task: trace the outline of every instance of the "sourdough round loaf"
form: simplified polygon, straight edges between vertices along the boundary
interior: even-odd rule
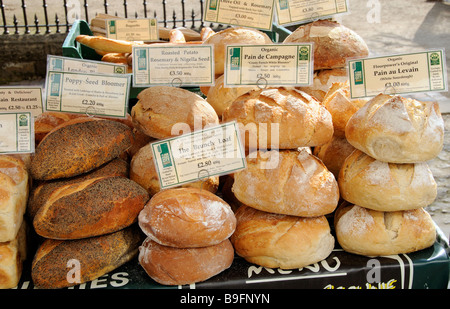
[[[242,140],[247,149],[268,149],[272,148],[283,149],[294,149],[300,147],[322,145],[329,141],[333,134],[333,127],[331,115],[321,103],[306,93],[294,88],[279,87],[247,92],[236,99],[224,112],[222,116],[222,122],[236,120],[240,128]]]
[[[178,248],[161,245],[147,238],[139,248],[139,254],[138,259],[140,264],[149,276],[158,283],[165,285],[178,285],[191,284],[204,281],[218,274],[227,269],[231,266],[234,256],[234,250],[231,242],[227,239],[218,244],[204,247],[192,248]]]
[[[130,162],[130,179],[134,181],[146,189],[151,196],[152,196],[161,190],[158,174],[156,170],[151,147],[151,144],[147,144],[138,150]],[[210,191],[214,193],[217,191],[219,184],[219,176],[212,176],[198,181],[184,184],[180,187],[192,187]]]
[[[429,168],[426,162],[412,164],[403,164],[389,163],[377,160],[356,149],[344,162],[339,174],[338,181],[341,197],[345,200],[360,206],[379,211],[395,211],[415,209],[428,206],[434,201],[437,195],[437,185]]]
[[[370,100],[349,119],[345,131],[348,142],[358,149],[378,160],[395,163],[416,163],[430,160],[437,156],[443,147],[444,131],[444,123],[437,102],[422,102],[414,99],[384,94],[380,94]]]
[[[333,83],[342,83],[348,81],[348,74],[346,68],[336,68],[332,69],[325,69],[314,72],[312,85],[308,86],[302,86],[296,88],[305,92],[314,97],[321,102],[322,102],[326,94]]]
[[[219,197],[208,191],[195,188],[177,188],[163,190],[154,195],[139,214],[138,221],[142,230],[149,238],[162,245],[183,248],[202,247],[217,244],[229,238],[235,229],[236,221],[234,214],[230,206]]]
[[[269,44],[273,44],[272,40],[263,32],[256,29],[241,27],[231,27],[217,32],[210,36],[205,40],[203,44],[210,44],[214,46],[214,65],[216,77],[224,74],[224,68],[226,53],[227,53],[226,49],[227,45],[236,44],[249,44],[256,45]]]
[[[274,213],[306,217],[311,217],[325,215],[334,211],[338,204],[339,196],[338,184],[334,176],[319,159],[311,154],[305,148],[300,150],[266,151],[258,151],[250,153],[247,157],[247,169],[234,173],[234,181],[232,190],[237,199],[244,204],[260,210]]]
[[[327,258],[334,248],[334,238],[331,233],[329,224],[325,216],[321,216],[309,218],[276,214],[267,212],[260,211],[249,206],[243,205],[236,212],[237,225],[236,230],[230,239],[234,247],[237,254],[245,259],[249,262],[265,267],[287,269],[300,268],[320,261]]]
[[[336,236],[338,242],[345,251],[356,254],[368,256],[375,256],[390,255],[408,253],[424,249],[430,247],[434,242],[436,238],[436,229],[433,221],[428,213],[422,208],[403,211],[385,212],[373,210],[345,202],[340,205],[336,211],[334,221]]]
[[[157,139],[162,139],[202,129],[207,126],[218,125],[219,121],[217,114],[210,104],[204,99],[198,95],[188,90],[176,87],[164,86],[153,86],[145,89],[139,93],[137,97],[138,101],[132,108],[131,113],[132,120],[134,127],[147,135]]]
[[[338,179],[339,173],[345,160],[355,149],[351,144],[349,144],[345,137],[341,137],[334,135],[332,139],[327,143],[321,146],[314,147],[313,154],[322,161],[329,171],[332,172],[336,180]]]
[[[340,68],[345,67],[347,58],[360,58],[367,57],[369,53],[367,45],[361,37],[352,30],[334,21],[326,20],[318,20],[299,27],[286,38],[282,43],[297,43],[312,42],[314,53],[314,70],[325,69]]]
[[[131,129],[126,125],[117,121],[87,117],[81,117],[67,121],[56,127],[46,135],[36,148],[35,154],[32,160],[31,165],[30,172],[33,178],[41,180],[49,180],[76,176],[90,171],[119,156],[132,146],[133,137]]]

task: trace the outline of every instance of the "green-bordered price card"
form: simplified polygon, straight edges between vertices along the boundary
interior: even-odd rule
[[[133,41],[154,41],[159,40],[158,23],[155,18],[147,19],[149,18],[141,19],[138,18],[134,19],[114,19],[106,20],[106,35],[108,38],[120,40]]]
[[[172,138],[152,143],[151,147],[153,154],[154,161],[161,188],[163,189],[201,180],[208,177],[233,173],[246,168],[245,153],[241,143],[239,129],[237,123],[233,121],[216,126],[188,133]]]
[[[184,86],[209,86],[213,85],[215,80],[213,52],[213,46],[208,44],[179,45],[151,44],[147,46],[133,46],[132,52],[133,66],[133,85],[136,87],[147,87],[157,85]]]
[[[304,44],[283,44],[261,45],[228,45],[226,55],[224,83],[226,87],[236,87],[246,85],[256,85],[262,88],[269,86],[307,86],[312,83],[313,69],[313,60],[312,43],[306,43]]]
[[[308,22],[312,20],[334,16],[334,15],[348,12],[348,0],[313,0],[315,1],[307,0],[275,0],[277,16],[277,23],[280,25],[288,25]]]
[[[100,116],[122,118],[126,118],[128,107],[128,102],[131,80],[131,74],[95,74],[77,73],[54,71],[48,71],[46,78],[46,85],[45,102],[44,107],[46,111],[63,112],[81,114],[86,114],[92,116]]]
[[[60,56],[48,55],[47,58],[47,71],[59,71],[77,73],[88,73],[92,74],[96,73],[113,74],[127,74],[127,65],[123,64],[107,62],[73,58]]]
[[[19,112],[15,113],[11,112],[12,113],[0,113],[0,136],[2,137],[0,140],[0,154],[29,153],[34,153],[34,121],[31,112]]]
[[[274,12],[274,0],[206,0],[205,7],[205,12],[203,20],[207,22],[219,23],[224,24],[253,28],[270,31],[272,29],[272,25]]]
[[[447,72],[445,60],[445,55],[443,50],[429,50],[429,51],[414,53],[359,59],[347,60],[348,73],[350,82],[350,91],[351,98],[359,98],[375,96],[380,93],[393,94],[403,94],[423,92],[432,92],[447,91]]]
[[[0,113],[7,112],[30,112],[33,118],[42,113],[43,109],[42,88],[40,87],[24,87],[18,86],[16,87],[0,87]]]

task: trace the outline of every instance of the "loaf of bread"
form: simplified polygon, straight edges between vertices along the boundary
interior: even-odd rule
[[[344,250],[351,253],[368,256],[377,256],[390,255],[414,252],[420,250],[430,247],[435,242],[436,236],[436,227],[430,215],[422,208],[415,209],[411,210],[386,212],[373,210],[355,205],[350,203],[345,202],[338,207],[335,213],[334,223],[337,241]]]
[[[32,280],[35,287],[41,289],[55,289],[73,286],[96,279],[108,273],[137,256],[139,246],[145,238],[137,225],[133,225],[125,229],[112,233],[100,236],[76,240],[61,240],[45,239],[38,249],[32,262],[31,273]]]
[[[130,179],[134,181],[146,189],[151,196],[157,193],[161,190],[159,179],[152,153],[151,144],[147,144],[137,151],[137,152],[132,158],[130,165]],[[217,191],[219,184],[219,176],[212,176],[198,181],[187,183],[180,186],[183,187],[192,187],[210,191],[214,193]]]
[[[245,205],[239,208],[236,213],[237,225],[235,233],[232,235],[231,240],[237,254],[249,262],[265,267],[287,269],[301,268],[320,261],[326,259],[333,250],[335,241],[333,236],[327,219],[323,216],[308,218],[276,214],[261,211]]]
[[[38,210],[46,203],[53,192],[67,185],[82,182],[89,179],[101,177],[112,177],[116,176],[129,177],[129,163],[120,158],[116,158],[93,170],[93,171],[77,176],[73,177],[40,182],[33,186],[30,192],[27,207],[27,215],[32,219],[33,219]]]
[[[247,156],[247,168],[235,173],[232,190],[238,200],[244,204],[260,210],[280,214],[307,217],[314,217],[328,214],[334,211],[338,204],[339,198],[339,191],[337,182],[334,176],[317,157],[311,154],[305,149],[300,150],[258,151]]]
[[[241,131],[242,140],[247,149],[268,149],[272,148],[283,149],[294,149],[299,147],[323,145],[333,137],[333,127],[331,114],[327,110],[319,101],[302,91],[293,88],[279,87],[247,92],[236,99],[224,112],[222,116],[222,122],[236,120]]]
[[[29,194],[30,182],[29,174],[23,161],[12,156],[6,155],[0,155],[0,242],[5,242],[12,241],[16,236],[23,221],[26,210],[28,195]]]
[[[15,288],[18,284],[22,274],[23,264],[27,257],[28,252],[27,243],[28,240],[27,235],[27,226],[26,221],[23,221],[14,239],[6,242],[0,242],[0,289],[6,289]]]
[[[236,220],[233,212],[228,204],[216,195],[208,191],[195,188],[176,188],[174,189],[166,189],[154,195],[139,214],[138,222],[143,232],[152,240],[162,245],[181,248],[200,247],[208,246],[217,244],[229,238],[234,231],[236,226]]]
[[[161,245],[147,238],[139,248],[139,263],[150,277],[157,282],[164,285],[177,285],[192,284],[204,281],[222,272],[230,267],[234,258],[234,250],[231,242],[227,239],[220,243],[212,246],[193,248],[178,248]]]
[[[358,149],[378,160],[393,163],[416,163],[430,160],[436,157],[443,148],[444,132],[444,123],[437,102],[422,102],[414,99],[384,94],[379,94],[370,100],[354,114],[348,121],[345,132],[348,142]]]
[[[133,124],[136,128],[147,135],[157,139],[163,139],[201,129],[207,126],[219,125],[218,116],[210,104],[204,99],[198,95],[188,90],[176,87],[164,86],[155,86],[142,90],[137,97],[138,101],[132,108],[131,113]],[[180,126],[173,126],[178,123]]]
[[[437,185],[427,162],[404,164],[389,163],[377,160],[356,149],[351,155],[347,157],[342,167],[338,179],[341,197],[347,201],[362,207],[380,211],[393,211],[408,210],[425,207],[433,203],[437,195]]]
[[[364,40],[356,33],[352,30],[334,21],[326,20],[319,20],[306,24],[300,26],[287,37],[282,43],[299,43],[312,42],[314,53],[314,70],[338,68],[346,67],[346,58],[360,58],[367,57],[369,53],[368,47]]]
[[[34,216],[33,225],[37,234],[46,238],[65,240],[91,237],[114,232],[129,226],[136,222],[139,213],[144,207],[149,197],[147,191],[129,178],[120,177],[99,177],[73,183],[66,184],[55,190],[49,195],[48,199],[39,209]]]
[[[315,147],[313,151],[313,154],[322,161],[329,171],[332,172],[336,180],[338,179],[339,173],[343,165],[345,160],[355,149],[345,138],[334,135],[332,139],[327,143],[321,146]]]
[[[336,68],[332,69],[328,69],[318,70],[314,72],[313,77],[313,81],[312,85],[308,86],[297,87],[297,89],[305,92],[314,97],[319,101],[322,102],[326,94],[333,83],[344,83],[348,81],[348,74],[346,68]]]
[[[334,129],[334,135],[341,137],[345,137],[345,129],[348,121],[355,112],[365,104],[368,101],[364,99],[351,99],[350,94],[350,87],[348,81],[343,83],[333,83],[327,92],[322,102],[332,116],[333,123]]]
[[[228,45],[235,44],[250,44],[254,45],[273,44],[272,40],[270,39],[268,35],[261,31],[256,29],[241,27],[231,27],[217,32],[207,38],[203,43],[213,45],[214,49],[214,65],[216,77],[224,74],[225,59],[227,51],[226,48]]]
[[[224,75],[222,75],[215,80],[215,84],[209,88],[206,99],[208,103],[212,106],[221,119],[222,115],[226,108],[228,108],[236,98],[245,93],[259,88],[251,86],[231,87],[225,87],[224,80]]]
[[[65,122],[47,134],[40,144],[36,147],[35,154],[31,163],[31,174],[33,178],[41,180],[47,180],[70,177],[76,176],[90,171],[119,156],[124,152],[131,147],[133,139],[132,131],[128,126],[120,122],[103,119],[87,117],[80,117]]]

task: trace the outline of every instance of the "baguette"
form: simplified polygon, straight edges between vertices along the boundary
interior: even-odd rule
[[[118,40],[100,36],[80,35],[76,36],[76,41],[82,44],[95,50],[106,51],[110,53],[132,53],[132,47],[135,45],[141,45],[132,41]]]

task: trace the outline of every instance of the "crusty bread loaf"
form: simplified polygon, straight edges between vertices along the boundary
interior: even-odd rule
[[[443,147],[444,131],[444,123],[437,102],[422,102],[414,99],[384,94],[379,94],[370,100],[354,114],[348,121],[345,132],[348,142],[358,149],[378,160],[395,163],[416,163],[430,160],[437,156]]]
[[[73,177],[40,182],[33,186],[30,192],[27,207],[27,215],[32,219],[33,219],[38,210],[46,203],[53,192],[66,185],[86,181],[84,180],[100,177],[111,177],[116,176],[129,177],[129,164],[124,160],[120,158],[117,158],[110,161],[90,172],[77,176]]]
[[[13,240],[16,236],[23,221],[23,217],[25,213],[30,185],[30,180],[28,172],[23,161],[12,156],[6,155],[0,155],[0,242],[7,242]]]
[[[334,211],[338,204],[339,192],[337,181],[333,175],[320,160],[304,149],[297,150],[269,151],[258,151],[247,156],[247,169],[234,173],[234,181],[232,190],[238,200],[247,205],[260,210],[274,213],[307,217],[326,215]]]
[[[163,245],[181,248],[196,247],[203,247],[218,244],[231,236],[235,229],[236,221],[234,214],[229,205],[219,197],[208,191],[195,188],[177,188],[173,189],[166,189],[154,195],[139,214],[138,221],[143,232],[151,239]]]
[[[297,89],[301,90],[305,92],[314,97],[321,102],[322,102],[326,94],[333,83],[342,83],[348,81],[348,74],[346,68],[336,68],[332,69],[326,69],[315,71],[313,75],[313,81],[312,85],[308,86],[297,87]]]
[[[178,285],[191,284],[204,281],[222,272],[230,267],[234,258],[234,251],[233,247],[228,239],[218,244],[206,247],[192,248],[178,248],[161,245],[147,238],[139,248],[139,263],[150,277],[157,282],[164,285]]]
[[[70,177],[76,176],[90,171],[119,156],[125,151],[131,147],[133,138],[131,129],[126,125],[120,122],[103,119],[87,117],[80,117],[65,122],[49,132],[37,147],[31,165],[31,174],[33,178],[41,180],[47,180]]]
[[[147,144],[140,149],[132,158],[130,165],[130,179],[136,182],[148,191],[151,197],[152,196],[161,190],[158,175],[153,158],[152,148],[150,144]],[[187,183],[180,186],[183,187],[192,187],[207,190],[214,193],[217,191],[219,184],[219,176],[212,176],[198,181]]]
[[[225,58],[227,53],[226,48],[227,45],[236,44],[251,44],[256,45],[269,44],[273,44],[272,40],[270,39],[268,35],[263,32],[259,30],[250,28],[242,27],[231,27],[217,32],[207,38],[204,42],[204,44],[210,44],[214,46],[214,65],[216,77],[224,74]]]
[[[285,39],[282,43],[295,43],[312,42],[314,53],[314,70],[338,68],[345,67],[347,58],[360,58],[367,57],[369,53],[367,45],[361,37],[354,31],[334,21],[326,20],[318,20],[301,26],[300,26]]]
[[[235,233],[232,235],[231,240],[237,254],[249,262],[265,267],[287,269],[300,268],[320,261],[328,257],[333,250],[335,241],[333,236],[327,219],[323,216],[308,218],[276,214],[261,211],[245,205],[239,208],[236,213],[237,225]]]
[[[138,249],[144,238],[144,236],[137,225],[133,225],[129,227],[116,232],[100,236],[76,240],[61,240],[45,239],[38,249],[32,262],[31,273],[32,280],[35,287],[41,289],[54,289],[67,287],[90,281],[108,273],[127,262],[136,257],[138,253]]]
[[[164,86],[154,86],[143,90],[137,95],[138,101],[132,108],[131,113],[133,124],[135,128],[152,137],[158,139],[162,139],[186,133],[186,130],[192,131],[201,129],[209,125],[219,125],[219,120],[217,114],[208,102],[198,95],[188,90],[176,87]],[[176,124],[182,124],[181,128],[185,133],[171,128]]]
[[[212,106],[221,119],[222,115],[226,108],[228,108],[236,98],[245,93],[249,91],[259,89],[256,87],[251,86],[231,87],[225,87],[224,82],[224,75],[222,75],[215,80],[215,84],[209,88],[206,99],[208,103]]]
[[[224,112],[222,116],[222,122],[236,120],[240,127],[242,140],[246,148],[250,149],[261,148],[268,149],[272,148],[285,149],[294,149],[300,147],[322,145],[329,141],[333,134],[333,127],[331,115],[321,103],[306,93],[294,88],[280,87],[247,92],[236,99]]]
[[[76,37],[76,41],[93,49],[96,50],[112,53],[132,53],[132,46],[136,45],[140,45],[142,44],[130,41],[120,40],[113,39],[101,36],[83,35],[79,35]]]
[[[18,284],[22,274],[23,267],[23,263],[26,259],[28,254],[27,249],[28,242],[27,233],[27,225],[26,221],[23,221],[14,239],[6,242],[0,242],[0,289],[6,289],[15,288]]]
[[[356,149],[345,161],[340,172],[338,179],[341,197],[346,200],[359,206],[380,211],[395,211],[415,209],[428,206],[434,201],[437,195],[437,185],[434,179],[431,171],[426,162],[412,164],[400,164],[383,162],[375,159]]]
[[[341,137],[345,137],[345,129],[348,121],[355,112],[365,104],[368,100],[360,99],[351,99],[350,94],[350,87],[348,82],[341,83],[333,83],[327,92],[322,102],[332,116],[333,123],[334,129],[334,135]]]
[[[339,173],[345,160],[355,149],[345,138],[334,135],[330,141],[324,145],[320,146],[314,148],[313,154],[321,160],[330,172],[332,172],[336,180],[338,179]]]
[[[350,203],[345,202],[340,205],[336,211],[334,221],[336,236],[339,243],[344,250],[351,253],[368,256],[375,256],[390,255],[414,252],[431,246],[434,242],[436,238],[436,230],[435,225],[429,214],[422,208],[412,210],[402,211],[385,212],[373,210],[355,205]]]
[[[148,193],[141,187],[130,179],[120,176],[118,177],[100,177],[63,185],[50,194],[46,203],[39,208],[34,217],[33,224],[36,233],[45,238],[60,239],[77,239],[96,236],[114,232],[129,226],[137,221],[138,215],[148,200]]]

